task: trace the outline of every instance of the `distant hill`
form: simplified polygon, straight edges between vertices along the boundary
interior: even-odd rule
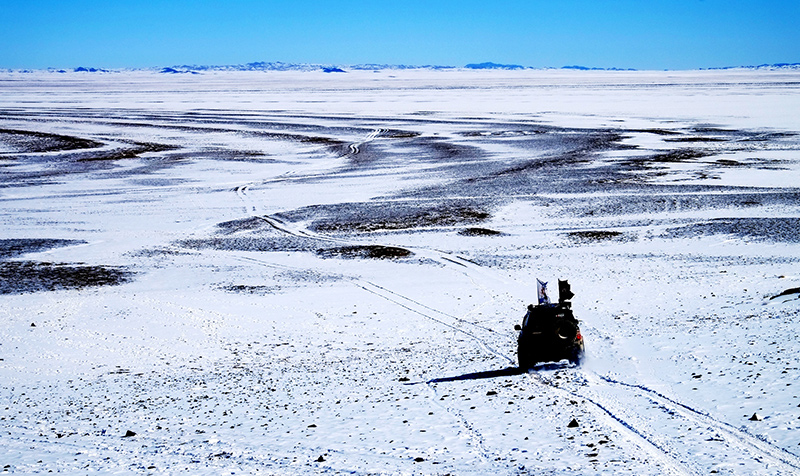
[[[800,70],[800,63],[776,63],[772,64],[763,64],[755,66],[722,67],[708,68],[703,68],[701,69],[714,70],[744,69],[759,70]]]
[[[613,68],[588,67],[583,66],[574,65],[572,66],[564,66],[560,69],[566,69],[586,71],[636,71],[635,69]]]
[[[83,67],[78,67],[74,69],[74,72],[89,72],[93,73],[98,72],[109,72],[109,70],[97,68],[89,67],[91,68]]]
[[[483,62],[485,63],[471,64],[467,64],[464,68],[471,69],[493,69],[512,70],[527,69],[521,65],[513,64],[499,64],[491,62]]]
[[[250,63],[237,65],[190,65],[172,66],[163,70],[170,70],[180,72],[227,71],[312,71],[335,72],[345,72],[349,70],[366,70],[370,71],[385,70],[428,69],[454,69],[450,66],[426,65],[422,66],[379,64],[363,64],[347,65],[325,64],[291,63],[277,62],[254,62]]]
[[[220,71],[317,71],[333,73],[352,71],[417,70],[456,70],[460,69],[477,70],[545,70],[558,68],[541,67],[537,68],[515,64],[506,64],[490,62],[476,63],[471,63],[461,67],[445,65],[415,65],[370,63],[346,65],[273,62],[265,62],[261,61],[235,65],[178,65],[166,67],[144,68],[124,68],[113,70],[91,67],[80,66],[71,70],[72,72],[87,73],[111,73],[123,71],[153,71],[165,74],[199,74],[203,72]],[[780,70],[791,71],[800,70],[800,63],[775,63],[746,66],[738,66],[697,68],[697,70]],[[586,71],[636,71],[636,69],[611,67],[592,67],[577,65],[567,65],[560,68],[565,70]],[[38,70],[24,69],[0,69],[5,72],[32,73]],[[70,70],[50,68],[38,71],[44,71],[56,73],[66,73]]]

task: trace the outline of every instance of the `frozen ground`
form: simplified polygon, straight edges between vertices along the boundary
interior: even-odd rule
[[[800,406],[798,374],[800,299],[800,75],[795,72],[745,72],[385,71],[346,73],[223,73],[177,76],[138,72],[106,74],[2,73],[0,82],[0,466],[4,472],[247,474],[450,474],[787,475],[800,473]],[[514,327],[535,297],[535,279],[569,279],[589,355],[581,368],[544,367],[525,374],[517,371]]]

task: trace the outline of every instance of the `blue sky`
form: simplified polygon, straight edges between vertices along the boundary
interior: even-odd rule
[[[558,67],[569,65],[647,69],[685,69],[800,61],[800,0],[555,0],[545,1],[461,0],[341,1],[167,0],[0,0],[0,68],[155,67],[189,64],[225,65],[261,61],[339,64],[375,63],[462,66],[468,63],[489,61],[537,67]]]

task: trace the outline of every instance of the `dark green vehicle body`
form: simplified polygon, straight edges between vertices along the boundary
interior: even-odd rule
[[[528,369],[538,364],[548,362],[558,362],[565,359],[574,364],[579,364],[584,354],[584,343],[578,323],[573,314],[569,302],[561,302],[557,304],[541,304],[536,306],[530,305],[521,325],[516,325],[515,329],[519,331],[518,340],[518,356],[519,368]]]

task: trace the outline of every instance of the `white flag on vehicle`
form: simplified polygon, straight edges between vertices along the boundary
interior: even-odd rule
[[[539,304],[550,304],[550,299],[547,293],[547,282],[543,282],[537,278],[537,282],[538,300]]]

